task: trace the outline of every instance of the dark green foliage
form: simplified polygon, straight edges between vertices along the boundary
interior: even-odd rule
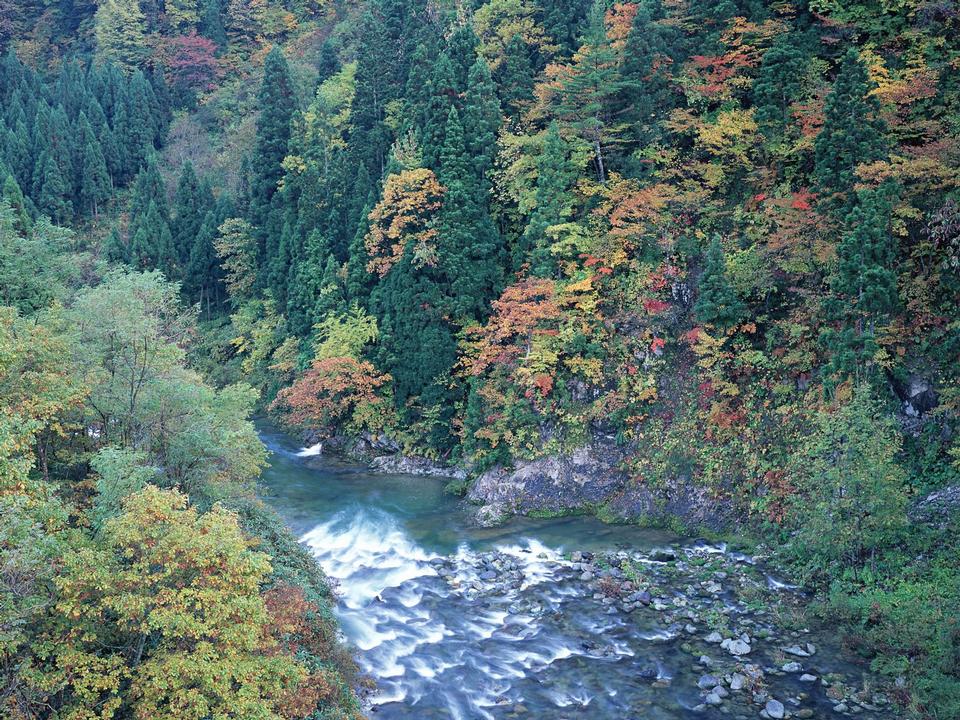
[[[554,273],[555,263],[549,252],[550,240],[546,232],[549,227],[564,222],[569,214],[569,190],[575,180],[576,174],[569,160],[569,151],[556,123],[552,123],[545,134],[544,145],[537,164],[538,173],[534,209],[523,233],[512,251],[514,269],[518,270],[529,262],[531,274],[549,278]]]
[[[782,33],[764,55],[759,73],[753,88],[753,101],[756,109],[755,118],[760,128],[769,139],[773,139],[782,134],[790,119],[789,106],[801,96],[809,55],[803,36],[793,33]]]
[[[626,83],[623,94],[626,104],[625,117],[629,119],[635,143],[642,147],[659,139],[660,134],[659,123],[677,103],[678,98],[671,88],[668,72],[670,61],[677,56],[678,34],[676,30],[663,22],[664,14],[660,0],[647,0],[639,5],[624,47],[623,76]]]
[[[560,56],[569,58],[578,48],[589,5],[581,0],[561,0],[547,1],[541,0],[541,6],[543,10],[543,25],[558,46],[558,51]]]
[[[268,55],[264,63],[264,74],[258,97],[261,113],[258,119],[256,139],[252,160],[253,174],[251,185],[251,220],[262,228],[266,224],[278,183],[283,173],[281,163],[286,154],[290,135],[290,123],[297,103],[287,62],[279,47],[275,47]]]
[[[169,276],[174,276],[179,272],[171,234],[167,220],[155,201],[151,200],[143,214],[137,216],[130,226],[129,263],[134,267],[141,270],[159,269]]]
[[[506,113],[514,120],[518,120],[525,107],[532,101],[534,84],[537,72],[534,61],[531,56],[531,51],[520,35],[514,35],[507,44],[505,61],[498,71],[496,80],[500,99]]]
[[[111,180],[100,144],[95,135],[85,115],[81,111],[80,120],[80,137],[82,145],[82,155],[79,197],[82,207],[86,212],[96,216],[102,203],[110,196],[112,188]]]
[[[170,226],[175,253],[181,267],[187,268],[194,250],[196,239],[208,213],[213,208],[213,197],[209,185],[205,182],[201,183],[196,176],[192,163],[187,160],[182,167],[174,199]]]
[[[817,186],[826,197],[840,196],[850,198],[856,178],[855,171],[858,165],[879,159],[885,154],[884,125],[878,117],[879,109],[877,100],[868,94],[870,89],[869,78],[856,50],[851,48],[844,56],[833,88],[826,101],[824,126],[815,142],[815,164],[813,176]]]
[[[714,238],[706,254],[704,268],[699,284],[699,295],[694,308],[694,313],[698,322],[714,326],[725,331],[742,320],[746,309],[728,280],[725,259],[722,247],[718,238]]]
[[[484,185],[478,181],[472,167],[475,158],[466,151],[462,129],[456,109],[451,108],[445,132],[446,139],[441,155],[440,181],[446,189],[438,227],[439,235],[438,247],[442,268],[449,279],[450,309],[455,318],[480,319],[486,315],[489,302],[497,295],[501,282],[499,236],[486,209]]]

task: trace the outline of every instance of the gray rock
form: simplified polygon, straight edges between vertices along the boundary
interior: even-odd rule
[[[805,673],[798,678],[802,682],[815,682],[817,679],[817,677],[811,674]]]
[[[703,701],[708,705],[718,706],[718,705],[722,704],[722,699],[715,693],[711,692],[706,695]]]
[[[800,657],[808,657],[812,654],[798,645],[793,645],[782,649],[785,653]]]
[[[493,570],[487,570],[479,575],[480,579],[486,581],[492,581],[497,579],[497,573]]]
[[[800,663],[794,661],[783,664],[781,668],[783,672],[790,673],[796,673],[801,671],[802,667]]]
[[[701,690],[706,690],[711,689],[718,685],[720,681],[715,675],[706,674],[701,676],[697,684]]]
[[[750,645],[742,640],[738,639],[730,642],[726,649],[727,649],[730,654],[738,657],[749,654],[752,649]]]
[[[719,632],[714,631],[704,638],[705,642],[715,644],[722,643],[723,639]]]
[[[730,678],[729,685],[731,690],[737,691],[741,690],[745,687],[747,680],[746,676],[740,673],[734,673]]]
[[[783,704],[779,701],[775,699],[768,699],[764,708],[770,718],[777,720],[784,718],[785,714],[785,709]]]
[[[832,708],[834,712],[842,713],[848,711],[848,706],[844,703],[839,703]]]
[[[580,578],[582,582],[589,582],[593,580],[595,576],[592,572],[588,571],[583,573]]]

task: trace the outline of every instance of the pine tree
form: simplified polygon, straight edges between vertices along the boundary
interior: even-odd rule
[[[546,229],[565,221],[570,212],[571,187],[577,175],[568,158],[568,147],[560,134],[558,125],[554,121],[545,133],[543,149],[538,159],[537,166],[538,171],[534,209],[522,235],[513,249],[513,268],[518,271],[528,261],[532,274],[543,277],[549,277],[553,275],[555,265],[549,251],[550,242]]]
[[[213,197],[208,184],[199,182],[192,164],[188,159],[183,165],[174,198],[172,217],[170,225],[175,252],[181,267],[186,267],[194,250],[196,238],[205,220],[207,214],[213,207]]]
[[[15,231],[22,237],[26,237],[32,228],[32,223],[27,207],[27,201],[13,174],[7,174],[2,187],[2,197],[13,213]]]
[[[438,226],[439,236],[438,247],[441,265],[449,282],[449,306],[454,317],[464,320],[464,324],[483,318],[490,301],[495,297],[501,282],[499,262],[500,239],[487,210],[483,187],[476,178],[471,158],[466,149],[458,113],[451,107],[445,133],[445,143],[441,153],[440,181],[446,188]]]
[[[791,119],[790,114],[790,105],[798,99],[803,87],[809,55],[796,33],[786,32],[777,37],[770,49],[764,54],[758,76],[753,87],[753,103],[755,107],[755,119],[762,132],[770,139],[780,136]]]
[[[194,237],[185,266],[183,291],[191,303],[197,303],[209,318],[223,297],[219,261],[214,246],[218,228],[217,217],[213,211],[208,211]]]
[[[199,31],[202,35],[214,42],[221,50],[226,48],[228,43],[228,39],[225,31],[220,0],[202,0],[202,4],[200,16]]]
[[[254,223],[261,226],[265,225],[283,170],[281,164],[287,153],[290,134],[290,125],[296,105],[296,99],[287,61],[278,46],[267,55],[264,64],[264,74],[258,97],[261,113],[257,121],[256,138],[252,163],[253,171],[251,186],[251,218]]]
[[[492,168],[496,156],[498,136],[502,120],[500,105],[487,63],[479,57],[470,69],[464,101],[463,118],[463,127],[466,150],[472,160],[473,168],[481,188],[488,188],[487,175]]]
[[[470,23],[459,24],[452,34],[447,43],[445,54],[450,59],[453,72],[454,86],[459,94],[467,88],[469,74],[477,58],[477,46],[479,41]]]
[[[843,58],[835,84],[826,101],[824,113],[824,125],[815,142],[815,164],[813,176],[817,187],[823,195],[846,197],[848,203],[854,200],[852,192],[856,179],[855,171],[858,165],[880,159],[885,153],[884,124],[878,116],[879,108],[877,100],[869,94],[870,86],[868,75],[855,49],[851,48]]]
[[[421,147],[424,166],[435,170],[439,168],[441,151],[444,144],[444,135],[451,108],[455,108],[454,99],[457,94],[452,62],[446,54],[442,54],[435,65],[429,87],[430,94],[424,116]]]
[[[39,182],[37,196],[38,209],[56,223],[63,224],[73,217],[72,188],[64,177],[59,165],[48,152],[44,151],[37,163]]]
[[[515,122],[519,121],[521,115],[533,98],[533,90],[537,73],[535,65],[531,57],[531,49],[519,34],[514,34],[505,47],[505,61],[497,71],[497,85],[502,106],[509,117]]]
[[[79,194],[81,205],[96,217],[99,213],[99,208],[102,202],[109,198],[111,190],[111,182],[101,147],[84,113],[81,112],[79,123],[83,155],[81,167],[81,182]]]
[[[118,228],[113,228],[101,246],[100,251],[100,256],[108,262],[117,264],[122,263],[126,264],[130,262],[129,247],[123,242]]]
[[[588,8],[588,4],[580,0],[540,0],[543,8],[543,25],[558,46],[558,53],[561,57],[568,58],[577,50]]]
[[[895,266],[898,250],[897,240],[890,228],[893,186],[885,185],[877,189],[859,192],[856,203],[846,216],[846,228],[837,247],[837,269],[832,285],[834,296],[826,307],[840,325],[840,329],[827,328],[820,339],[832,358],[826,372],[863,379],[864,373],[872,368],[879,347],[876,338],[876,326],[884,323],[899,305],[898,278]]]
[[[170,215],[167,205],[165,185],[161,176],[155,155],[151,155],[147,160],[146,164],[136,177],[130,208],[130,214],[132,218],[145,214],[151,202],[155,204],[161,216],[165,219]]]
[[[131,223],[131,237],[129,249],[130,264],[139,269],[159,269],[170,278],[176,275],[176,262],[169,225],[155,202],[151,200],[145,213]]]
[[[628,85],[621,74],[618,58],[608,39],[605,24],[605,4],[603,0],[596,0],[590,11],[582,45],[576,56],[572,72],[560,82],[557,95],[557,115],[578,132],[591,149],[598,180],[604,184],[607,176],[607,158],[612,146],[620,141],[626,128],[615,119],[618,97]]]
[[[116,135],[124,144],[124,154],[128,175],[133,175],[140,167],[148,156],[154,151],[156,139],[158,135],[159,106],[152,88],[143,73],[138,70],[133,73],[128,87],[123,96],[124,124],[123,129]]]
[[[392,139],[390,130],[384,123],[387,105],[401,87],[390,87],[390,80],[393,74],[395,59],[388,43],[384,42],[388,29],[378,15],[368,11],[362,18],[359,46],[366,50],[358,56],[355,83],[355,92],[350,114],[351,148],[354,162],[363,165],[370,177],[378,181],[384,174],[388,152]]]
[[[725,257],[719,239],[715,237],[706,253],[704,269],[699,282],[699,295],[693,311],[698,322],[726,330],[739,322],[745,311],[743,304],[732,287],[727,276]]]
[[[676,31],[671,26],[661,22],[665,15],[660,0],[647,0],[639,5],[623,50],[623,76],[625,80],[624,95],[627,106],[625,116],[630,122],[630,131],[636,144],[643,146],[657,141],[660,136],[659,123],[677,105],[677,98],[671,89],[668,71],[678,40]]]

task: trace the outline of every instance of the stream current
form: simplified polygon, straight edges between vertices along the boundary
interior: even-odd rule
[[[461,501],[444,493],[442,479],[368,473],[364,468],[319,455],[319,448],[302,448],[291,438],[265,424],[260,435],[273,454],[263,478],[264,495],[339,586],[337,614],[347,639],[357,650],[361,669],[376,681],[377,688],[369,698],[371,717],[428,719],[564,718],[671,720],[704,716],[703,691],[696,684],[704,671],[682,641],[695,631],[690,623],[664,622],[661,612],[620,612],[611,600],[588,588],[572,555],[620,551],[621,557],[671,545],[684,553],[680,539],[665,532],[606,525],[590,518],[516,519],[494,530],[475,527]],[[794,677],[786,677],[787,692],[797,692],[819,717],[833,715],[825,697],[806,697]],[[817,656],[818,671],[851,671],[851,666],[821,649]],[[702,544],[692,550],[697,558],[722,554],[722,549]],[[821,647],[830,647],[831,638],[816,638]],[[766,584],[778,592],[777,581],[767,576]],[[701,637],[710,630],[699,625],[696,631]],[[690,578],[675,579],[679,589]],[[721,593],[713,601],[728,602]]]

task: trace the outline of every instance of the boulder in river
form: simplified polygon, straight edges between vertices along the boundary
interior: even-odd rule
[[[764,709],[769,717],[778,720],[784,718],[785,714],[785,707],[781,702],[772,698],[766,701]]]

